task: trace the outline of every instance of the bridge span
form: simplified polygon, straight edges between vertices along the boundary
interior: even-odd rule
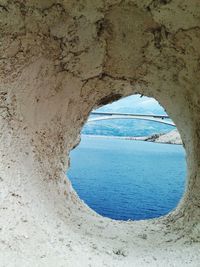
[[[91,115],[95,115],[95,117],[89,118],[87,122],[89,123],[91,122],[105,120],[125,119],[134,119],[150,121],[161,123],[176,127],[174,123],[170,120],[169,116],[165,115],[144,114],[138,114],[124,113],[120,113],[102,112],[92,112]]]

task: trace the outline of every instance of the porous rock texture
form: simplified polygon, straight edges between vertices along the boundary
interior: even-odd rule
[[[0,136],[1,140],[0,145],[0,266],[96,266],[199,266],[200,232],[200,4],[199,0],[37,0],[0,0]],[[115,221],[101,217],[87,207],[78,197],[65,175],[69,162],[68,157],[70,150],[78,144],[80,131],[90,111],[94,108],[134,93],[139,93],[156,98],[163,106],[176,124],[181,135],[187,155],[187,182],[185,195],[176,210],[159,219],[143,221]]]

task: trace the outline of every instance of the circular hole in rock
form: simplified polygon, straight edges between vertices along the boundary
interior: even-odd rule
[[[137,220],[154,218],[165,215],[174,209],[180,200],[184,192],[186,171],[185,152],[181,142],[180,136],[175,126],[164,110],[155,99],[138,95],[133,95],[104,106],[96,110],[91,113],[88,120],[82,130],[80,143],[70,154],[71,162],[71,166],[67,174],[79,196],[87,205],[101,215],[114,219],[123,220]]]

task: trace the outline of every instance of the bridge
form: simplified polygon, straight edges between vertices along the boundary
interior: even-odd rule
[[[120,113],[102,112],[91,112],[91,115],[95,115],[95,117],[90,117],[87,122],[89,123],[91,122],[105,120],[125,119],[134,119],[150,121],[161,123],[176,127],[174,123],[170,120],[169,116],[165,115],[144,114],[138,114],[124,113]]]

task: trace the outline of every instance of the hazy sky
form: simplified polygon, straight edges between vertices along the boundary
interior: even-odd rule
[[[140,95],[131,95],[133,96],[126,97],[114,102],[111,104],[106,105],[98,109],[98,111],[111,112],[129,112],[136,113],[155,114],[166,114],[165,110],[164,110],[154,98],[150,98],[145,96],[141,97]]]

